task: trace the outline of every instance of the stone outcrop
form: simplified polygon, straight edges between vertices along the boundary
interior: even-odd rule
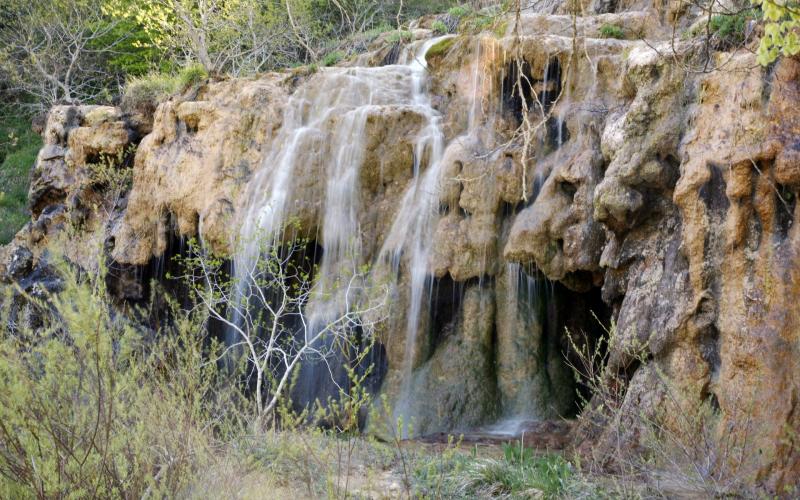
[[[571,19],[556,1],[549,13],[524,16],[519,39],[511,29],[449,39],[430,50],[428,94],[439,113],[445,142],[428,274],[432,285],[419,322],[410,375],[406,371],[406,325],[411,275],[407,261],[398,265],[390,320],[381,336],[389,366],[382,390],[405,409],[421,432],[456,430],[518,416],[543,420],[576,414],[576,386],[565,360],[573,354],[565,329],[592,342],[605,333],[599,322],[616,325],[608,351],[608,365],[624,379],[623,424],[587,436],[606,450],[634,449],[642,436],[641,415],[679,433],[681,413],[663,412],[673,402],[687,412],[708,405],[719,415],[712,433],[722,446],[736,435],[755,451],[743,460],[748,480],[776,491],[800,475],[797,433],[800,428],[800,309],[795,303],[800,293],[800,230],[796,223],[800,185],[800,61],[785,58],[769,69],[759,67],[752,52],[715,53],[703,61],[703,47],[690,40],[671,41],[672,23],[686,29],[698,14],[670,3],[657,11],[647,4],[595,2],[594,12],[619,11]],[[116,265],[143,266],[167,253],[171,237],[197,237],[219,254],[231,253],[256,176],[271,177],[276,166],[264,160],[275,145],[289,97],[321,91],[326,69],[319,74],[272,74],[253,79],[216,82],[158,105],[150,132],[142,139],[119,109],[103,107],[58,107],[50,112],[30,191],[33,220],[2,253],[1,272],[7,282],[34,275],[45,247],[68,225],[81,227],[62,243],[68,258],[88,269],[99,254],[76,251],[104,241]],[[414,184],[415,145],[427,119],[418,107],[407,104],[370,107],[363,133],[364,154],[357,171],[362,262],[377,263],[406,191]],[[322,233],[331,136],[323,136],[303,153],[291,180],[288,212],[313,239]],[[104,158],[121,157],[136,143],[131,191],[114,201],[94,187],[90,165]],[[605,23],[622,27],[625,40],[602,39],[599,30]],[[357,59],[377,65],[390,57],[385,47]],[[323,128],[332,134],[343,122],[333,115]],[[422,171],[429,167],[430,150],[417,159]],[[410,383],[414,398],[401,401]]]

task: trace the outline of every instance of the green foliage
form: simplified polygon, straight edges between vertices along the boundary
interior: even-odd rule
[[[488,8],[480,11],[467,11],[464,15],[459,17],[459,31],[463,33],[472,34],[476,34],[489,29],[496,31],[497,24],[506,24],[503,18],[503,10],[498,8]]]
[[[461,496],[463,474],[474,458],[462,452],[459,441],[450,436],[446,447],[436,455],[422,455],[416,458],[413,471],[414,491],[422,498],[456,498]]]
[[[178,71],[177,79],[178,91],[183,92],[207,80],[209,75],[208,72],[202,64],[191,64]]]
[[[453,7],[448,10],[448,15],[455,18],[460,18],[470,14],[471,10],[469,6],[463,5],[460,5]]]
[[[625,39],[625,35],[624,30],[620,27],[616,25],[610,24],[603,24],[600,28],[599,33],[602,38]]]
[[[0,121],[0,245],[8,243],[29,219],[27,207],[27,197],[29,173],[35,163],[37,154],[42,142],[40,137],[31,129],[29,117],[16,115],[7,108],[0,113],[3,117]]]
[[[460,3],[459,1],[447,0],[405,0],[403,3],[403,22],[407,22],[422,16],[429,14],[443,13],[454,7],[457,7]],[[390,18],[394,17],[399,6],[399,0],[391,0],[387,2],[387,9]]]
[[[181,69],[176,75],[157,73],[151,73],[147,75],[130,79],[125,87],[121,103],[123,108],[129,110],[137,110],[146,114],[151,114],[159,104],[175,94],[184,92],[208,79],[208,74],[203,66],[198,64],[191,64]]]
[[[120,196],[131,188],[133,171],[130,165],[135,152],[135,147],[132,146],[125,151],[120,152],[116,157],[102,155],[97,163],[90,163],[86,165],[89,175],[89,181],[92,187],[98,187],[102,189],[108,194],[115,197]]]
[[[440,20],[436,20],[432,25],[432,29],[434,33],[438,35],[442,35],[446,34],[450,31],[449,30],[445,23]]]
[[[108,32],[98,39],[90,41],[90,49],[99,50],[105,47],[113,46],[115,50],[108,57],[106,64],[110,73],[132,77],[145,75],[153,71],[166,72],[172,71],[177,64],[169,58],[170,54],[156,45],[154,41],[138,22],[128,19],[115,19],[113,23],[110,23]]]
[[[333,66],[340,62],[345,56],[344,52],[340,50],[337,50],[330,52],[325,55],[320,62],[322,66]]]
[[[413,38],[412,32],[405,30],[396,30],[390,34],[387,38],[387,42],[392,43],[406,43],[410,42]]]
[[[419,16],[450,11],[450,20],[443,23],[452,31],[452,20],[467,16],[470,10],[451,0],[343,0],[336,2],[321,0],[290,0],[282,3],[269,0],[233,0],[221,2],[197,2],[193,0],[7,0],[0,9],[0,90],[14,88],[13,102],[44,110],[56,103],[108,104],[123,90],[125,94],[123,101],[143,111],[155,109],[153,105],[173,92],[166,78],[152,75],[172,75],[184,64],[201,65],[212,78],[227,74],[237,76],[310,64],[334,64],[337,51],[344,57],[364,51],[378,35],[392,29],[402,30],[388,38],[390,43],[411,41],[411,35],[400,28]],[[63,49],[65,45],[81,48],[76,54]],[[195,73],[192,83],[205,78]],[[128,82],[127,88],[122,89],[119,82]],[[441,23],[435,27],[443,33]],[[192,84],[179,82],[184,88]]]
[[[721,47],[726,49],[735,47],[742,44],[745,40],[745,32],[749,21],[756,18],[757,13],[753,8],[733,15],[716,15],[711,18],[709,26],[710,31],[719,39]]]
[[[796,0],[751,0],[752,4],[760,7],[763,14],[764,26],[764,34],[761,39],[758,51],[758,60],[760,64],[767,65],[773,62],[781,55],[787,57],[800,54],[800,3]]]
[[[508,22],[505,20],[499,20],[494,27],[493,32],[496,37],[501,38],[505,36],[508,30]]]
[[[465,470],[465,492],[476,495],[530,495],[537,491],[545,498],[555,498],[560,496],[566,489],[574,473],[572,465],[559,455],[548,455],[536,456],[532,453],[515,451],[509,451],[509,447],[516,448],[512,444],[505,448],[506,457],[502,460],[489,459],[475,462]]]
[[[148,114],[153,112],[158,104],[166,100],[178,90],[178,83],[176,78],[172,76],[158,73],[154,73],[144,76],[131,79],[126,85],[121,103],[123,108],[129,110],[138,110]]]
[[[224,435],[236,426],[237,390],[207,358],[219,350],[216,342],[204,335],[203,316],[187,313],[179,314],[173,304],[174,322],[161,328],[158,336],[146,335],[141,328],[112,312],[105,290],[105,272],[79,274],[65,264],[57,266],[63,289],[56,295],[39,299],[24,297],[42,316],[42,325],[35,328],[9,321],[11,297],[7,294],[0,324],[0,379],[4,380],[0,400],[0,497],[35,496],[46,498],[90,498],[172,497],[185,488],[203,462],[212,459],[208,451],[216,435]]]

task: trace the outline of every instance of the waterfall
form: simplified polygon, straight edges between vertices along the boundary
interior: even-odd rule
[[[369,116],[383,106],[408,106],[425,118],[425,125],[419,133],[414,144],[414,180],[404,196],[401,208],[380,255],[398,263],[403,248],[407,248],[412,271],[411,302],[408,318],[409,335],[415,338],[422,300],[427,281],[428,257],[438,204],[437,188],[439,168],[444,142],[439,113],[433,109],[425,90],[427,75],[426,51],[446,36],[408,45],[400,58],[401,64],[380,67],[322,68],[292,95],[285,107],[282,126],[264,158],[262,167],[250,182],[240,212],[243,218],[234,264],[234,272],[240,285],[246,282],[249,270],[253,269],[265,245],[279,245],[287,225],[301,200],[293,200],[293,190],[299,168],[313,166],[312,172],[326,176],[320,226],[323,252],[316,292],[309,303],[306,335],[311,334],[342,311],[344,301],[336,284],[363,263],[358,215],[360,207],[358,178],[366,147],[365,127]],[[301,399],[312,401],[317,396],[335,395],[336,387],[320,388],[325,383],[312,362],[305,367],[300,379]],[[229,332],[228,344],[236,341]]]
[[[406,337],[401,394],[395,410],[396,416],[407,415],[413,384],[412,372],[415,364],[415,354],[424,299],[430,297],[431,287],[429,264],[434,232],[438,221],[439,193],[442,166],[441,161],[445,145],[440,116],[432,107],[423,87],[424,78],[427,67],[425,56],[430,47],[445,37],[427,41],[420,47],[410,64],[418,70],[418,77],[415,87],[415,103],[424,109],[427,123],[417,138],[414,148],[414,181],[404,195],[396,217],[380,252],[381,256],[390,259],[396,272],[399,267],[401,258],[406,257],[410,277],[408,310],[406,316]],[[421,160],[427,156],[428,160],[427,170],[420,176]]]

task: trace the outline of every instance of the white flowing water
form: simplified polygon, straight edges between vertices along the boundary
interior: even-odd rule
[[[242,213],[243,222],[239,236],[239,250],[234,259],[234,269],[238,282],[244,284],[266,246],[279,244],[296,207],[309,200],[294,199],[294,184],[301,168],[306,175],[321,175],[325,176],[321,221],[323,253],[316,292],[309,307],[310,314],[306,334],[312,334],[333,316],[342,312],[343,300],[338,283],[362,264],[360,229],[358,219],[360,208],[358,179],[366,148],[366,124],[369,116],[380,111],[380,106],[409,106],[425,118],[425,124],[418,134],[414,148],[414,180],[405,195],[380,257],[388,256],[398,266],[402,254],[407,255],[412,277],[408,323],[409,345],[414,345],[428,273],[428,258],[438,205],[437,187],[444,142],[439,113],[433,109],[425,90],[427,76],[426,51],[443,37],[409,45],[400,58],[401,64],[372,68],[323,68],[293,94],[285,107],[282,126],[264,160],[264,164],[249,184]]]
[[[403,385],[395,414],[407,416],[412,390],[412,373],[424,298],[430,297],[429,262],[435,228],[438,221],[439,196],[442,168],[441,160],[445,145],[440,116],[432,107],[423,87],[426,68],[425,53],[442,38],[427,41],[419,48],[410,64],[419,74],[416,82],[415,103],[426,110],[427,124],[418,136],[414,149],[414,181],[403,197],[400,207],[380,253],[383,258],[388,257],[396,270],[400,265],[401,259],[405,257],[410,277],[403,376]],[[422,158],[427,158],[427,169],[420,175]]]

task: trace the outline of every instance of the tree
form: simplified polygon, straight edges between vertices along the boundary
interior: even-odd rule
[[[103,10],[112,17],[128,20],[140,24],[154,44],[163,50],[201,64],[211,74],[229,73],[235,75],[260,71],[280,66],[283,61],[293,58],[295,49],[291,42],[285,10],[280,2],[258,0],[104,0]]]
[[[766,65],[776,60],[779,55],[783,55],[787,57],[796,55],[800,53],[800,2],[793,0],[751,0],[753,4],[761,6],[765,22],[764,31],[758,50],[758,60],[762,65]]]
[[[258,250],[247,259],[241,259],[235,277],[230,277],[223,259],[213,256],[195,244],[190,245],[192,255],[184,261],[184,268],[196,270],[183,277],[197,295],[200,306],[205,308],[212,319],[222,324],[226,330],[227,349],[222,356],[244,355],[257,406],[257,422],[261,422],[278,404],[294,374],[303,362],[325,363],[332,372],[331,363],[340,358],[339,354],[356,352],[373,338],[377,326],[383,321],[388,297],[388,287],[370,285],[366,271],[356,269],[336,280],[337,286],[330,286],[330,279],[323,285],[312,279],[312,264],[307,255],[308,242],[302,239],[294,239],[281,245],[257,244]]]
[[[0,73],[5,75],[9,92],[25,94],[34,100],[37,107],[47,108],[55,104],[71,104],[110,99],[109,85],[115,83],[115,76],[108,71],[107,60],[118,52],[118,47],[128,34],[116,30],[119,21],[106,17],[101,11],[97,2],[89,0],[12,0],[4,9],[3,23],[0,27]]]

